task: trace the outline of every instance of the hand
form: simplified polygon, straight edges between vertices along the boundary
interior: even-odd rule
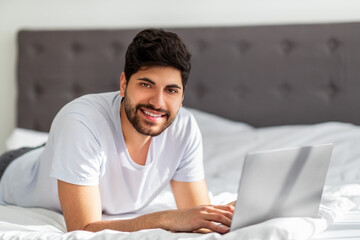
[[[224,234],[228,232],[231,224],[232,215],[235,207],[227,205],[204,205],[182,210],[178,210],[168,211],[163,212],[164,229],[173,231],[190,232],[194,231],[197,232],[207,232],[212,231]]]

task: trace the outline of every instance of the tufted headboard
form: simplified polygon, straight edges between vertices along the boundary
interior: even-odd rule
[[[340,24],[325,24],[229,27],[187,28],[167,29],[178,33],[185,42],[192,53],[192,70],[185,94],[184,105],[220,115],[234,120],[246,122],[256,127],[289,124],[309,124],[327,121],[340,121],[360,124],[360,23],[342,23]],[[139,29],[127,29],[123,30],[105,30],[37,31],[23,30],[18,33],[18,65],[17,69],[18,85],[18,127],[48,131],[53,117],[64,104],[83,94],[108,91],[115,91],[119,89],[119,78],[124,66],[124,56],[128,45]]]

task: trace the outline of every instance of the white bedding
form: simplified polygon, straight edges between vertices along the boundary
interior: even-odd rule
[[[290,126],[272,127],[255,129],[248,125],[223,119],[200,111],[191,110],[197,119],[204,138],[204,165],[211,198],[214,204],[226,203],[236,198],[237,187],[245,154],[249,151],[321,143],[334,142],[334,150],[326,182],[326,186],[320,210],[322,218],[317,219],[307,218],[284,218],[274,219],[223,235],[217,234],[173,233],[159,229],[145,230],[132,233],[127,233],[107,230],[96,233],[81,231],[66,233],[64,220],[61,214],[48,210],[36,208],[24,208],[13,206],[0,206],[0,239],[165,239],[275,239],[330,239],[339,231],[333,231],[332,226],[350,226],[332,224],[353,212],[360,211],[360,142],[360,127],[349,124],[333,122],[307,126]],[[7,148],[12,149],[20,146],[41,144],[46,138],[46,134],[17,129],[7,142]],[[149,212],[172,208],[176,208],[171,192],[167,189],[149,206],[137,215],[115,216],[103,216],[104,219],[117,218],[128,218]],[[360,214],[351,221],[360,225]],[[360,238],[360,232],[355,231],[351,237]],[[322,233],[330,224],[330,230]]]

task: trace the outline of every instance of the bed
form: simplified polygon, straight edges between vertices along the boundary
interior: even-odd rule
[[[146,230],[130,233],[107,230],[96,233],[81,231],[67,233],[62,215],[45,209],[10,206],[0,206],[0,238],[7,239],[206,239],[360,239],[360,110],[360,80],[360,43],[360,23],[334,23],[324,24],[224,27],[202,27],[166,29],[178,33],[185,42],[192,53],[192,70],[185,94],[184,107],[192,111],[199,124],[204,143],[204,165],[211,198],[213,204],[221,204],[236,199],[237,186],[244,158],[247,152],[251,151],[330,142],[334,142],[334,149],[321,205],[319,211],[321,218],[277,218],[223,235],[212,233],[204,235],[193,233],[173,233],[158,229]],[[99,29],[95,30],[21,30],[18,35],[18,62],[17,66],[18,96],[17,127],[7,142],[7,149],[40,144],[45,141],[52,120],[58,110],[67,102],[83,94],[119,90],[119,75],[123,69],[126,47],[140,29]],[[152,211],[175,208],[174,198],[167,188],[145,209],[138,213],[120,216],[103,216],[104,219],[132,217]]]

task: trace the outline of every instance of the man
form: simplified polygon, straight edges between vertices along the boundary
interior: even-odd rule
[[[53,122],[45,148],[27,149],[10,157],[7,153],[1,158],[16,159],[6,169],[0,183],[0,198],[3,203],[23,206],[42,207],[63,212],[68,231],[77,230],[99,231],[105,229],[128,231],[152,228],[161,228],[173,231],[213,231],[225,233],[229,230],[233,210],[232,206],[211,206],[204,177],[202,162],[202,142],[199,129],[193,116],[186,110],[181,108],[185,89],[190,70],[190,54],[183,43],[176,34],[155,29],[148,29],[137,34],[127,51],[125,69],[120,78],[120,92],[87,95],[77,99],[68,104],[58,113]],[[101,213],[118,214],[134,212],[146,207],[154,198],[170,182],[178,209],[152,213],[128,220],[101,221]]]

